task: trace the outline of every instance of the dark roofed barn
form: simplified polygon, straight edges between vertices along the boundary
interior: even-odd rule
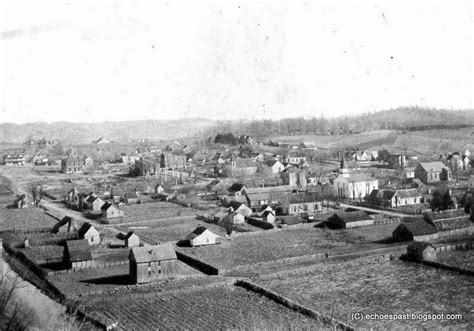
[[[129,266],[130,278],[133,283],[137,284],[150,282],[170,277],[175,275],[177,266],[177,258],[176,253],[173,247],[170,243],[144,247],[133,247],[130,252],[129,257]]]
[[[70,267],[74,269],[87,268],[92,266],[92,256],[89,244],[88,244],[87,240],[67,240],[66,243],[66,247],[64,251],[65,255],[65,261]]]
[[[358,227],[365,226],[369,226],[374,224],[374,220],[368,216],[367,212],[361,211],[355,211],[353,212],[337,212],[332,215],[328,220],[328,225],[330,228],[337,229],[341,228],[345,229]]]
[[[408,241],[412,240],[417,241],[428,241],[433,240],[438,238],[438,232],[436,228],[431,224],[422,219],[415,219],[417,220],[406,221],[399,224],[397,228],[393,231],[392,235],[395,240],[400,241]]]
[[[436,248],[432,245],[426,242],[411,242],[407,247],[407,258],[412,261],[431,260],[431,261],[436,260]]]

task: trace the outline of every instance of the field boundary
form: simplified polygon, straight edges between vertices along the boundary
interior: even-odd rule
[[[326,325],[339,329],[350,331],[356,330],[353,327],[345,323],[334,318],[312,309],[306,307],[288,298],[262,286],[256,284],[245,280],[238,280],[234,285],[242,287],[248,290],[262,295],[277,303],[282,305],[292,310],[300,313],[309,317],[317,320],[321,322]]]

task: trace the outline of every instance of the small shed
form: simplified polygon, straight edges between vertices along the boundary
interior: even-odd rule
[[[412,261],[418,261],[425,260],[432,261],[436,260],[436,248],[432,245],[426,242],[411,242],[407,247],[407,258]]]
[[[100,233],[88,222],[86,222],[79,228],[78,232],[79,238],[87,240],[88,244],[91,245],[99,245],[101,241],[100,237]]]
[[[129,254],[129,275],[133,283],[137,284],[150,282],[170,277],[176,274],[177,264],[177,258],[176,253],[173,247],[170,243],[152,246],[142,247],[132,247],[132,248]]]
[[[125,236],[124,238],[125,242],[125,247],[131,248],[132,247],[138,247],[140,244],[140,239],[133,231],[129,231]]]
[[[66,243],[66,247],[64,251],[65,255],[65,262],[72,268],[76,269],[87,268],[92,266],[92,256],[91,252],[90,247],[87,240],[67,240]]]
[[[345,229],[365,226],[369,226],[374,224],[374,220],[370,217],[368,215],[365,211],[356,211],[352,212],[335,212],[332,216],[328,218],[328,227],[335,229]]]
[[[136,192],[130,191],[126,191],[123,197],[125,203],[128,204],[133,204],[138,203],[139,199],[139,198]]]
[[[101,208],[102,214],[102,216],[106,218],[107,219],[116,218],[124,216],[124,213],[116,207],[110,203],[109,202],[105,202]]]
[[[204,226],[198,226],[192,233],[187,236],[186,240],[188,240],[190,245],[194,247],[195,246],[200,246],[218,244],[217,239],[221,237],[215,234]]]
[[[412,240],[419,241],[428,241],[433,240],[438,238],[438,232],[436,228],[431,224],[422,219],[417,219],[410,221],[405,221],[398,225],[396,229],[392,232],[393,239],[400,241],[408,241]]]
[[[262,217],[263,221],[273,224],[275,223],[275,212],[272,210],[266,210],[262,213]]]

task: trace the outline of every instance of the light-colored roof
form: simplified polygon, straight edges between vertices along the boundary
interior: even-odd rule
[[[436,162],[422,162],[418,164],[427,172],[440,172],[445,169],[447,169],[447,166],[443,163],[439,161],[434,161]]]

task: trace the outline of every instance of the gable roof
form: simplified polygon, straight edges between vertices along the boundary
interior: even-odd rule
[[[365,211],[355,211],[351,212],[337,212],[331,217],[336,217],[345,223],[355,222],[360,221],[371,220],[371,219]]]
[[[410,221],[406,221],[402,222],[399,226],[403,226],[410,232],[415,236],[420,235],[424,235],[437,233],[437,229],[432,225],[422,219],[415,219],[417,220]]]
[[[262,214],[262,217],[266,217],[270,214],[274,216],[275,216],[275,213],[274,212],[269,210],[265,210]]]
[[[245,189],[245,185],[241,183],[236,183],[232,184],[228,190],[230,192],[238,192],[242,190],[244,187]]]
[[[435,247],[429,243],[425,242],[418,242],[417,241],[410,243],[407,247],[407,251],[416,252],[423,252],[426,248],[430,248],[435,249]]]
[[[460,218],[448,219],[438,220],[433,222],[434,225],[438,231],[446,231],[458,229],[467,228],[473,226],[468,217],[463,217],[465,218]]]
[[[67,241],[66,242],[66,247],[69,257],[69,261],[74,262],[87,261],[92,260],[92,255],[90,249],[90,247],[87,241],[88,240],[69,240]]]
[[[195,230],[188,235],[186,239],[190,240],[194,239],[199,236],[206,232],[208,232],[211,236],[215,237],[219,237],[219,236],[215,234],[204,226],[198,226]]]
[[[95,230],[95,228],[88,222],[83,223],[83,224],[78,231],[79,236],[84,236],[91,228]]]
[[[243,204],[242,202],[238,202],[238,201],[233,200],[231,201],[230,201],[227,207],[232,207],[234,211],[241,207]]]
[[[171,243],[161,244],[152,246],[144,247],[133,247],[130,252],[129,259],[134,261],[137,263],[144,263],[158,261],[177,259],[176,253]]]
[[[107,210],[111,207],[113,207],[113,205],[111,203],[107,202],[106,202],[101,206],[101,210]]]
[[[447,169],[447,166],[443,163],[439,161],[434,161],[436,162],[420,162],[419,164],[422,169],[426,172],[441,172],[445,169]]]

